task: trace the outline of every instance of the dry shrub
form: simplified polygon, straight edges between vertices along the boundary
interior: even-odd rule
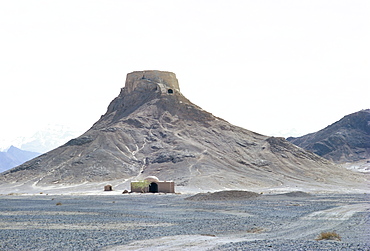
[[[61,202],[57,202],[56,205],[59,206],[63,204]]]
[[[341,241],[341,237],[334,231],[332,232],[323,232],[314,240],[332,240]]]
[[[255,227],[250,228],[252,229],[247,230],[247,233],[260,233],[265,231],[265,229],[263,228]]]

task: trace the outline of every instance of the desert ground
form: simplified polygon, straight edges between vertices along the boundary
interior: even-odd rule
[[[0,194],[0,250],[211,250],[370,250],[370,196],[365,193],[310,193],[295,191],[284,193],[273,193],[265,194],[243,191],[229,191],[218,193],[186,194],[141,194],[137,193],[123,194],[116,192],[104,192],[99,195],[76,194],[72,195],[40,194]],[[340,240],[315,240],[322,232],[335,232],[340,236]]]

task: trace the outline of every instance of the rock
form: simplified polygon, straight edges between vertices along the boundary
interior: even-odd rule
[[[260,196],[260,194],[254,192],[246,191],[231,190],[229,191],[223,191],[211,193],[201,193],[185,198],[185,200],[198,201],[221,200],[221,201],[226,200],[239,200],[256,198]]]
[[[327,159],[339,163],[354,162],[366,159],[370,159],[370,109],[366,109],[346,116],[336,122],[317,132],[295,138],[291,137],[287,138],[287,140],[301,147]]]
[[[0,183],[15,182],[29,182],[37,186],[76,184],[95,182],[110,182],[116,180],[142,179],[148,176],[156,176],[163,180],[171,180],[183,188],[208,189],[218,190],[225,189],[243,189],[249,187],[276,187],[285,183],[289,186],[306,184],[313,186],[340,182],[351,187],[353,181],[360,186],[357,176],[310,152],[304,150],[281,138],[268,137],[233,125],[222,119],[215,116],[192,103],[182,95],[175,73],[156,71],[142,71],[128,74],[125,86],[120,93],[109,105],[106,113],[84,134],[53,150],[22,165],[0,174]]]

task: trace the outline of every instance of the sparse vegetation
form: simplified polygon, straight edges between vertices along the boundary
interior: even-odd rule
[[[334,231],[330,232],[323,232],[314,240],[332,240],[341,241],[341,237]]]
[[[131,183],[133,188],[136,189],[140,189],[143,194],[145,192],[145,188],[149,186],[150,182],[151,181],[145,180],[140,180],[142,181],[133,182]]]
[[[59,206],[63,204],[61,202],[57,202],[56,205]]]
[[[251,229],[247,230],[247,233],[260,233],[265,231],[265,229],[264,228],[256,227],[252,227]]]

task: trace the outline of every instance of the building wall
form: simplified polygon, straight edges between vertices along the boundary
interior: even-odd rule
[[[153,182],[156,183],[158,186],[158,192],[163,193],[175,193],[175,185],[173,181],[160,181],[158,182]],[[141,193],[142,192],[140,188],[134,188],[132,184],[136,182],[134,181],[132,181],[131,184],[131,192],[137,192]],[[142,190],[146,193],[149,192],[149,185],[148,187],[146,187]]]
[[[174,188],[174,182],[165,182],[159,181],[161,182],[157,182],[158,186],[158,192],[171,193],[175,193]]]

